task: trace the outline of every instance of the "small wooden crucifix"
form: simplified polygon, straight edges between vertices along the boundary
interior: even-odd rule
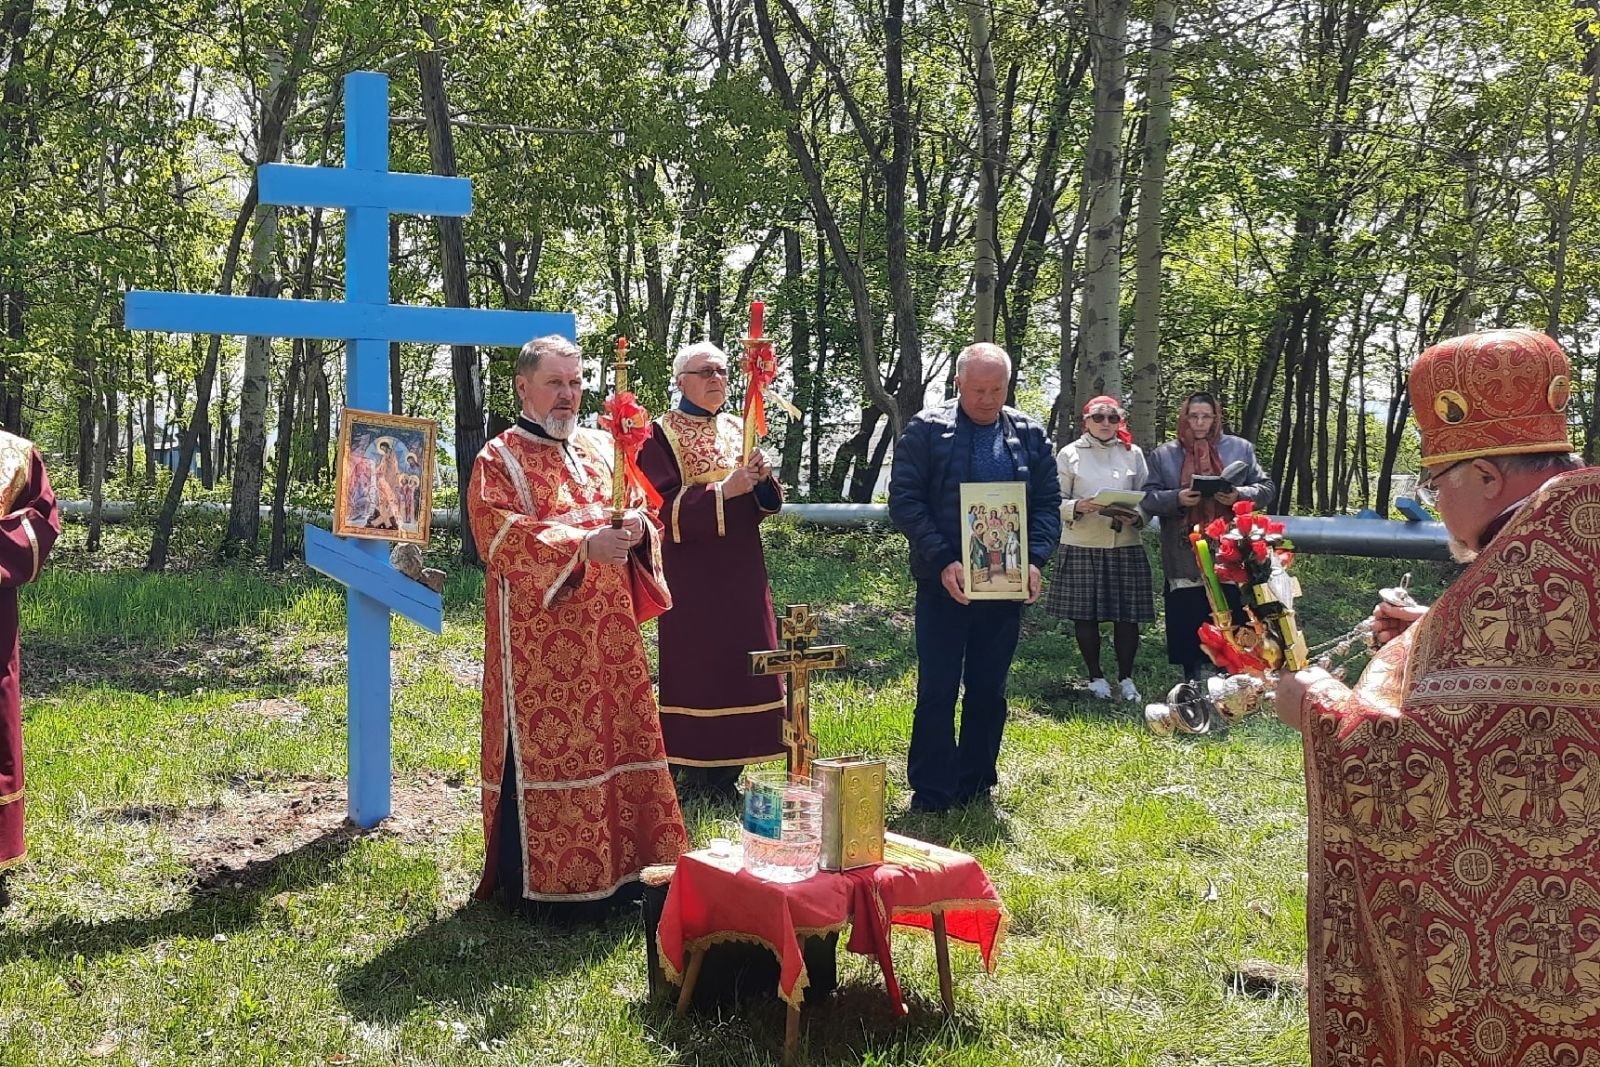
[[[751,675],[790,675],[786,700],[787,706],[783,734],[790,773],[809,777],[811,763],[817,754],[815,738],[810,729],[809,673],[814,670],[838,668],[845,665],[847,649],[842,645],[812,646],[811,641],[818,636],[818,626],[806,604],[789,605],[780,622],[781,649],[748,653]]]

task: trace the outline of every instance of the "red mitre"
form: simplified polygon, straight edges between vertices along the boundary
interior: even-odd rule
[[[1410,371],[1409,388],[1413,412],[1422,436],[1422,462],[1430,466],[1483,456],[1572,451],[1567,424],[1567,406],[1571,388],[1570,364],[1560,346],[1545,334],[1522,328],[1473,333],[1441,342],[1424,351]]]

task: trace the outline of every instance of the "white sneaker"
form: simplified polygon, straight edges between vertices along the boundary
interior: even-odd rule
[[[1131,678],[1122,678],[1120,682],[1120,696],[1123,701],[1137,703],[1142,701],[1142,698]]]
[[[1093,679],[1089,684],[1088,689],[1089,693],[1093,696],[1100,699],[1111,699],[1111,689],[1109,684],[1105,678],[1101,677]]]

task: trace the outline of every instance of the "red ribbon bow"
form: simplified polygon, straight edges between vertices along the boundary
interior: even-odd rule
[[[649,413],[637,400],[633,391],[610,395],[604,402],[602,414],[599,419],[600,426],[609,432],[622,447],[626,476],[635,486],[641,490],[652,507],[659,508],[664,501],[637,463],[637,456],[652,434]]]
[[[742,366],[748,384],[745,402],[745,416],[753,419],[757,435],[764,437],[767,433],[764,397],[765,390],[777,377],[777,362],[772,342],[764,340],[747,345]]]

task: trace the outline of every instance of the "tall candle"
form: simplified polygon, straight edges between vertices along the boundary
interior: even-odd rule
[[[621,528],[627,503],[625,455],[623,438],[626,428],[620,424],[620,414],[613,414],[618,423],[612,426],[614,445],[613,470],[613,501],[612,524],[614,528]],[[627,364],[628,341],[625,336],[619,336],[616,347],[613,396],[617,401],[620,409],[621,397],[628,385]]]
[[[1217,577],[1208,541],[1197,532],[1191,535],[1198,564],[1214,610],[1221,615],[1229,611],[1220,582]]]
[[[751,303],[750,322],[750,338],[761,338],[763,334],[764,316],[764,303],[760,301],[755,301]]]

